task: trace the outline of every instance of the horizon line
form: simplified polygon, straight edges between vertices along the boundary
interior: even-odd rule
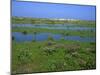
[[[59,20],[69,20],[67,19],[72,20],[76,20],[89,21],[97,21],[95,20],[89,20],[81,19],[69,18],[52,18],[48,17],[50,18],[44,17],[46,18],[40,17],[42,18],[38,17],[31,17],[27,16],[29,17],[25,16],[10,16],[12,17],[16,17],[27,18],[31,18],[42,19],[46,19]]]

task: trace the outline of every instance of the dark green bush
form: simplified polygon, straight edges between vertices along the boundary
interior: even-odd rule
[[[27,31],[25,31],[21,32],[25,35],[27,34]]]

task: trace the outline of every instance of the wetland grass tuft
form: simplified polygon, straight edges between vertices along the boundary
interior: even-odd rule
[[[28,34],[27,31],[25,31],[21,32],[25,35]]]
[[[50,34],[48,37],[48,40],[53,41],[54,40],[52,36]]]

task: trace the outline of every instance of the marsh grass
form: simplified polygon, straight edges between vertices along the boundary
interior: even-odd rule
[[[24,49],[24,48],[20,50],[19,49],[19,54],[17,55],[18,61],[20,61],[21,64],[25,64],[31,62],[32,60],[32,53],[30,53],[30,49],[28,48]]]
[[[49,41],[53,41],[54,40],[52,36],[50,35],[49,34],[48,39]]]
[[[19,73],[32,72],[44,72],[51,71],[49,72],[54,71],[63,71],[67,70],[66,71],[86,69],[94,69],[96,68],[95,57],[95,53],[90,51],[85,50],[88,48],[92,49],[95,45],[95,44],[86,43],[70,41],[61,41],[63,40],[56,41],[52,41],[48,40],[41,43],[42,42],[26,42],[18,43],[14,41],[13,42],[13,46],[12,50],[13,54],[12,56],[13,58],[12,63],[13,61],[12,65],[12,69],[15,74],[21,72]],[[26,67],[22,69],[18,69],[21,68],[24,67]],[[95,48],[94,48],[94,52],[95,50]],[[28,66],[25,66],[26,65]]]

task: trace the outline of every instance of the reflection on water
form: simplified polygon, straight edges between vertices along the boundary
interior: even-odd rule
[[[73,36],[65,36],[61,34],[57,34],[47,33],[43,33],[29,34],[24,34],[20,32],[13,32],[12,35],[15,39],[15,41],[20,42],[31,41],[35,40],[36,41],[43,41],[48,40],[49,37],[51,37],[55,40],[61,40],[63,38],[65,40],[71,40],[75,41],[88,42],[95,42],[95,37],[87,37]]]

